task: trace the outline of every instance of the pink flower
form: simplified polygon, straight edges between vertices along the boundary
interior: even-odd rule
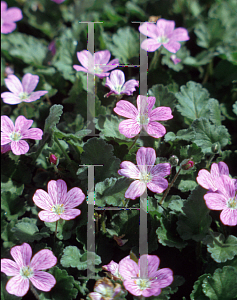
[[[163,19],[159,19],[156,24],[146,22],[139,27],[139,31],[143,34],[149,37],[149,39],[144,40],[141,45],[141,48],[149,52],[153,52],[159,48],[162,44],[170,53],[175,53],[179,50],[181,46],[179,42],[181,41],[185,41],[189,40],[188,31],[184,28],[178,28],[174,29],[175,25],[175,21],[170,21]]]
[[[202,169],[198,172],[198,176],[196,179],[199,185],[208,190],[213,192],[217,191],[219,186],[217,185],[216,180],[222,175],[228,175],[229,177],[229,169],[227,165],[223,162],[219,162],[217,165],[217,163],[213,163],[211,166],[211,170],[210,172],[206,171],[208,170]]]
[[[98,51],[93,55],[87,50],[82,50],[84,51],[77,52],[77,55],[78,59],[83,66],[84,67],[77,65],[73,65],[73,68],[77,71],[82,71],[99,77],[100,79],[109,75],[108,71],[109,71],[116,68],[119,64],[119,60],[118,59],[114,59],[109,62],[111,54],[110,54],[109,50]]]
[[[6,145],[1,146],[1,154],[3,154],[9,151],[11,151],[11,145],[10,144],[6,144]]]
[[[6,288],[7,292],[16,296],[21,297],[27,293],[29,289],[29,280],[38,289],[48,293],[56,283],[54,276],[46,272],[41,271],[52,267],[57,264],[57,259],[50,250],[47,249],[41,250],[34,255],[32,259],[32,250],[29,244],[24,243],[20,246],[15,246],[11,248],[10,252],[12,256],[15,261],[8,259],[1,259],[1,271],[8,276],[14,276],[7,283]]]
[[[154,121],[162,121],[172,119],[173,117],[171,109],[168,107],[158,107],[153,110],[152,109],[156,101],[155,97],[148,97],[139,95],[137,98],[137,104],[138,110],[134,105],[127,101],[123,100],[118,101],[114,110],[117,114],[130,119],[122,121],[119,125],[119,129],[120,133],[124,135],[128,138],[132,138],[138,134],[142,127],[150,135],[155,138],[159,138],[165,135],[166,131],[165,127],[159,123]]]
[[[180,61],[181,63],[181,59],[177,58],[175,54],[174,54],[170,56],[170,58],[173,62],[175,65],[179,63]]]
[[[117,283],[116,282],[114,286],[113,284],[109,279],[104,277],[104,278],[97,280],[94,287],[94,292],[89,293],[89,295],[90,299],[95,300],[102,300],[104,299],[109,300],[116,299],[120,299],[122,298],[121,295],[125,293],[124,292],[122,289],[121,285]]]
[[[51,154],[49,158],[50,163],[56,165],[57,167],[58,163],[58,158],[53,154]]]
[[[235,180],[226,175],[221,175],[220,177],[216,178],[215,183],[217,187],[218,185],[218,192],[212,193],[214,192],[210,192],[204,195],[204,197],[207,207],[212,210],[222,210],[221,214],[220,215],[220,219],[223,224],[231,226],[236,226],[237,224],[237,190],[235,184]]]
[[[55,40],[52,40],[48,46],[48,48],[51,52],[53,57],[56,53],[56,45]]]
[[[16,155],[26,154],[29,150],[29,146],[27,142],[23,140],[25,139],[29,139],[40,140],[42,139],[43,132],[41,129],[37,128],[29,128],[33,125],[33,120],[29,120],[27,119],[23,116],[18,116],[15,122],[15,127],[11,119],[7,116],[1,116],[1,146],[11,143],[10,144],[12,152]]]
[[[123,278],[119,272],[119,264],[115,262],[112,259],[108,265],[104,265],[103,264],[102,269],[107,271],[111,273],[112,277],[112,279],[117,280],[119,279],[123,281]],[[124,258],[125,259],[130,259],[130,255],[129,255]]]
[[[136,156],[137,166],[129,161],[123,161],[120,165],[121,169],[117,171],[120,175],[134,179],[137,179],[131,183],[129,187],[125,193],[126,198],[134,199],[140,196],[145,192],[146,188],[150,189],[153,193],[162,193],[168,186],[168,181],[162,177],[164,177],[170,174],[171,166],[169,163],[164,163],[158,164],[154,166],[156,158],[156,153],[153,148],[149,148],[141,147],[137,152]]]
[[[135,296],[145,296],[143,297],[157,296],[161,293],[161,289],[169,285],[173,282],[173,274],[172,270],[168,268],[164,268],[159,270],[157,270],[160,262],[159,258],[155,255],[148,255],[144,254],[146,255],[142,255],[137,264],[136,262],[131,259],[126,260],[122,259],[119,264],[119,271],[121,275],[122,275],[124,279],[123,284],[127,291],[128,291]],[[148,274],[148,278],[140,278],[140,259],[146,257],[148,262],[147,266]]]
[[[22,13],[20,9],[16,7],[14,7],[7,9],[7,4],[5,1],[1,1],[1,33],[6,34],[10,33],[16,29],[16,26],[15,22],[21,20],[23,17]]]
[[[39,207],[43,209],[43,211],[40,211],[38,215],[41,220],[47,222],[54,222],[60,219],[68,220],[73,219],[80,215],[81,211],[78,209],[73,209],[82,203],[85,198],[85,196],[81,189],[77,187],[73,188],[67,192],[67,186],[65,181],[59,179],[58,181],[53,180],[49,181],[47,187],[48,193],[41,189],[36,190],[35,194],[33,196],[33,200],[35,204]]]
[[[50,0],[58,4],[60,4],[66,0]]]
[[[22,79],[22,84],[20,81],[15,75],[10,75],[5,79],[5,83],[8,88],[11,92],[5,92],[1,94],[2,99],[3,97],[3,102],[11,105],[18,104],[22,102],[32,102],[39,99],[42,96],[49,92],[47,91],[39,91],[33,92],[37,85],[39,80],[39,76],[30,74],[31,73],[28,73],[24,75]]]
[[[128,95],[132,95],[135,90],[136,85],[138,88],[139,84],[139,81],[132,79],[128,81],[125,84],[125,77],[123,71],[119,70],[115,70],[111,72],[109,77],[106,78],[106,81],[105,86],[109,87],[111,91],[105,95],[108,97],[112,94],[120,95],[124,94]]]

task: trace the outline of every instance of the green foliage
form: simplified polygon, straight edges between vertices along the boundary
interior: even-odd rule
[[[79,270],[86,270],[88,269],[88,265],[87,256],[89,252],[87,251],[85,252],[79,249],[75,246],[69,246],[64,249],[62,257],[60,261],[60,264],[61,262],[62,266],[67,267],[77,268]],[[92,254],[94,255],[94,259],[95,265],[99,265],[101,262],[101,257],[96,254],[91,252],[90,256],[90,258]]]
[[[184,85],[180,87],[180,92],[176,93],[175,95],[179,103],[180,104],[176,105],[178,111],[185,117],[186,117],[192,121],[201,117],[206,118],[210,117],[209,116],[209,110],[208,106],[209,94],[207,90],[201,86],[201,84],[191,81],[189,81],[184,87]]]
[[[230,135],[226,127],[222,125],[217,126],[215,125],[211,125],[209,121],[207,119],[203,118],[199,118],[193,122],[192,127],[195,133],[195,138],[194,136],[193,142],[194,142],[202,149],[203,153],[210,153],[212,144],[219,142],[221,147],[221,149],[225,146],[230,142]]]
[[[233,105],[233,111],[237,116],[237,100]]]
[[[218,101],[214,99],[210,99],[208,102],[208,104],[210,112],[210,117],[209,117],[211,122],[216,125],[218,126],[222,124],[221,123],[222,119],[220,110],[219,103]]]
[[[48,117],[46,118],[45,123],[44,129],[44,133],[49,133],[51,134],[54,128],[59,122],[61,116],[63,112],[63,107],[64,106],[55,104],[50,108],[50,112]]]
[[[237,272],[236,268],[229,266],[224,266],[223,269],[217,269],[213,275],[214,276],[207,276],[203,281],[202,288],[203,286],[203,291],[210,299],[215,300],[225,299],[226,300],[232,300],[237,298],[237,284],[236,286],[237,278]]]
[[[176,102],[176,99],[174,93],[170,92],[168,88],[169,87],[164,86],[161,84],[155,84],[157,85],[153,85],[148,91],[148,95],[156,98],[155,107],[164,106],[169,107],[173,109]]]
[[[196,241],[201,241],[206,235],[210,225],[213,219],[209,216],[209,211],[202,196],[207,192],[198,185],[191,193],[186,202],[184,202],[183,211],[179,216],[177,231],[184,240],[192,239]]]
[[[95,182],[99,182],[104,180],[108,177],[117,176],[118,178],[118,174],[117,172],[119,168],[120,160],[114,156],[113,155],[113,146],[108,144],[103,140],[99,138],[92,138],[86,142],[83,148],[83,152],[84,151],[81,155],[81,164],[88,165],[104,165],[102,166],[95,167]],[[96,156],[93,154],[96,153]]]
[[[203,280],[207,278],[208,276],[209,278],[209,274],[204,274],[199,277],[199,278],[194,284],[192,293],[190,295],[190,299],[193,300],[206,300],[210,299],[209,297],[205,296],[204,292],[203,291],[202,286]]]
[[[21,243],[26,242],[32,243],[32,242],[36,240],[37,241],[41,240],[43,238],[49,237],[50,235],[48,232],[47,228],[43,228],[39,231],[38,227],[36,226],[37,220],[37,219],[24,218],[19,221],[16,224],[11,230],[14,234],[14,235]]]
[[[197,185],[196,181],[190,180],[183,180],[181,179],[178,185],[178,189],[182,192],[186,192],[191,191],[195,189]]]
[[[57,235],[56,235],[59,240],[67,240],[71,237],[72,233],[72,229],[74,224],[74,220],[68,220],[66,221],[62,219],[61,218],[58,222],[57,229]],[[51,231],[51,232],[55,233],[56,227],[56,222],[44,222],[45,226],[49,228]],[[79,217],[80,219],[80,216]]]
[[[228,260],[232,260],[237,253],[237,239],[234,235],[230,235],[225,239],[224,235],[220,233],[214,231],[213,235],[207,235],[207,236],[203,241],[203,243],[207,245],[207,250],[210,254],[211,252],[211,256],[216,262],[220,263],[225,262]]]

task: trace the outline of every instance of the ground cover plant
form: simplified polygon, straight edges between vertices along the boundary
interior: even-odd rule
[[[1,99],[1,200],[1,298],[6,300],[21,299],[59,300],[82,299],[155,299],[228,300],[237,299],[237,117],[237,5],[235,0],[149,0],[89,0],[10,0],[1,2]]]

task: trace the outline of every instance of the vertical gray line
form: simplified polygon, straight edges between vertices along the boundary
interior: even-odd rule
[[[95,117],[95,76],[96,75],[87,73],[87,122],[89,123],[87,128],[93,131],[88,135],[96,136],[95,135],[95,126],[93,122],[93,120]],[[92,55],[88,61],[88,69],[95,71],[94,70],[94,23],[92,22],[88,22],[88,34],[87,49]]]
[[[90,278],[95,276],[95,234],[94,213],[94,166],[89,166],[88,164],[88,214],[87,235],[87,278]]]

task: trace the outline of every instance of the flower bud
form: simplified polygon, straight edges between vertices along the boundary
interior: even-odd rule
[[[193,167],[195,163],[193,161],[189,160],[187,161],[189,162],[187,162],[182,165],[182,169],[185,170],[187,170]]]
[[[220,145],[219,142],[215,142],[217,143],[213,143],[211,147],[211,151],[214,153],[219,153],[220,149]]]
[[[53,164],[57,166],[57,164],[58,158],[53,154],[51,154],[49,158],[51,164]]]
[[[169,163],[170,163],[172,167],[175,166],[177,166],[179,162],[179,160],[177,156],[176,155],[172,155],[169,159]]]

